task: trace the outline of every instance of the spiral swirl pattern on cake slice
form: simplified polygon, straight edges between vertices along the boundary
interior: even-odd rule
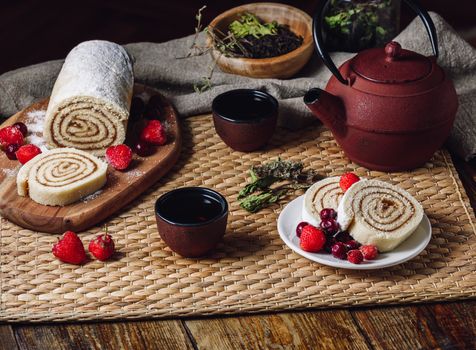
[[[98,158],[86,152],[70,148],[59,148],[44,153],[32,159],[21,168],[17,176],[17,180],[18,194],[24,196],[29,195],[31,199],[41,204],[50,205],[66,205],[75,202],[83,197],[93,193],[102,187],[106,182],[107,164]]]
[[[336,210],[340,201],[344,194],[339,184],[340,177],[331,177],[319,181],[312,185],[306,192],[303,204],[303,220],[315,226],[319,225],[320,219],[320,211],[325,208],[332,208]]]
[[[383,251],[387,251],[394,248],[410,235],[416,228],[421,221],[423,216],[423,210],[419,202],[408,193],[402,189],[387,183],[376,180],[371,180],[367,181],[362,181],[353,185],[345,194],[339,206],[338,215],[339,222],[350,222],[349,233],[362,244],[375,244]],[[341,224],[343,230],[348,228]]]
[[[125,139],[127,124],[127,119],[117,111],[106,104],[102,101],[89,97],[77,97],[62,102],[57,108],[55,114],[47,120],[45,127],[48,131],[48,144],[54,147],[72,147],[100,155],[104,154],[105,149],[112,145],[116,145],[122,143]]]

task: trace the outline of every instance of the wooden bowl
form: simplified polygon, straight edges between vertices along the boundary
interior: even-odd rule
[[[215,28],[224,33],[228,33],[228,26],[235,20],[239,19],[240,13],[249,12],[254,14],[261,19],[267,22],[275,21],[283,25],[288,25],[291,30],[298,35],[303,37],[303,42],[301,46],[294,50],[286,54],[269,58],[258,58],[260,59],[227,57],[214,48],[211,51],[212,56],[221,70],[227,73],[235,74],[255,78],[289,78],[296,74],[309,60],[313,52],[312,27],[312,18],[304,12],[294,7],[282,4],[274,3],[253,3],[233,8],[221,14],[212,21],[209,26]],[[212,46],[212,41],[210,37],[207,42]]]

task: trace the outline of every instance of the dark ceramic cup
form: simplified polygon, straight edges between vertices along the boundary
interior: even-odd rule
[[[163,194],[156,202],[155,209],[158,230],[161,237],[168,246],[175,252],[184,257],[198,257],[204,255],[215,247],[221,240],[226,230],[228,211],[228,205],[226,200],[222,195],[217,192],[207,188],[197,187],[182,187]]]
[[[250,152],[261,148],[266,144],[273,134],[276,127],[278,111],[278,101],[273,97],[267,93],[258,90],[248,89],[239,89],[226,92],[219,95],[213,100],[212,107],[214,124],[217,133],[228,146],[235,150],[243,152]]]

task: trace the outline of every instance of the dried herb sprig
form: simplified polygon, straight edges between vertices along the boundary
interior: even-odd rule
[[[212,87],[212,79],[218,59],[223,55],[231,57],[247,57],[250,55],[234,34],[230,31],[226,34],[215,28],[208,26],[203,29],[202,20],[202,13],[206,8],[206,6],[202,6],[198,11],[195,18],[197,22],[195,29],[195,35],[188,52],[185,56],[177,57],[178,59],[182,59],[195,56],[200,56],[209,52],[211,49],[216,48],[220,53],[220,54],[209,67],[207,76],[201,77],[200,82],[194,83],[193,87],[195,92],[200,93],[207,91]],[[208,45],[202,46],[198,44],[198,37],[201,32],[206,33],[211,39],[212,45]]]
[[[278,159],[259,166],[253,166],[250,170],[251,182],[244,187],[239,193],[238,197],[241,207],[250,212],[254,213],[265,207],[277,202],[292,190],[305,189],[320,178],[317,172],[313,170],[305,171],[301,162],[297,162],[282,160]],[[277,187],[271,187],[276,184],[280,184]]]

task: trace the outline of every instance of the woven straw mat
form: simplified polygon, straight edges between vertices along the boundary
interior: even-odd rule
[[[2,218],[1,225],[1,298],[0,321],[50,321],[142,318],[260,312],[280,310],[452,300],[476,297],[476,242],[474,213],[447,151],[439,151],[425,167],[411,172],[390,174],[369,171],[350,162],[335,143],[330,132],[319,126],[297,132],[277,131],[270,145],[263,151],[244,154],[232,151],[217,136],[210,116],[201,116],[182,121],[184,143],[181,158],[171,172],[136,200],[109,220],[108,227],[114,238],[119,252],[116,258],[107,262],[93,260],[80,267],[59,262],[50,251],[57,239],[56,235],[39,233],[21,228]],[[250,167],[279,157],[303,162],[306,168],[316,169],[328,177],[351,171],[369,178],[377,178],[397,184],[410,192],[421,202],[432,224],[433,236],[428,246],[419,256],[404,264],[380,270],[358,271],[331,268],[308,260],[294,253],[278,237],[276,220],[286,202],[298,194],[291,196],[281,203],[254,214],[247,213],[237,205],[237,193],[247,181]],[[185,259],[172,252],[158,236],[153,207],[159,195],[180,186],[207,186],[224,194],[230,204],[228,227],[223,243],[206,259]],[[101,224],[79,235],[87,243],[103,229]]]

